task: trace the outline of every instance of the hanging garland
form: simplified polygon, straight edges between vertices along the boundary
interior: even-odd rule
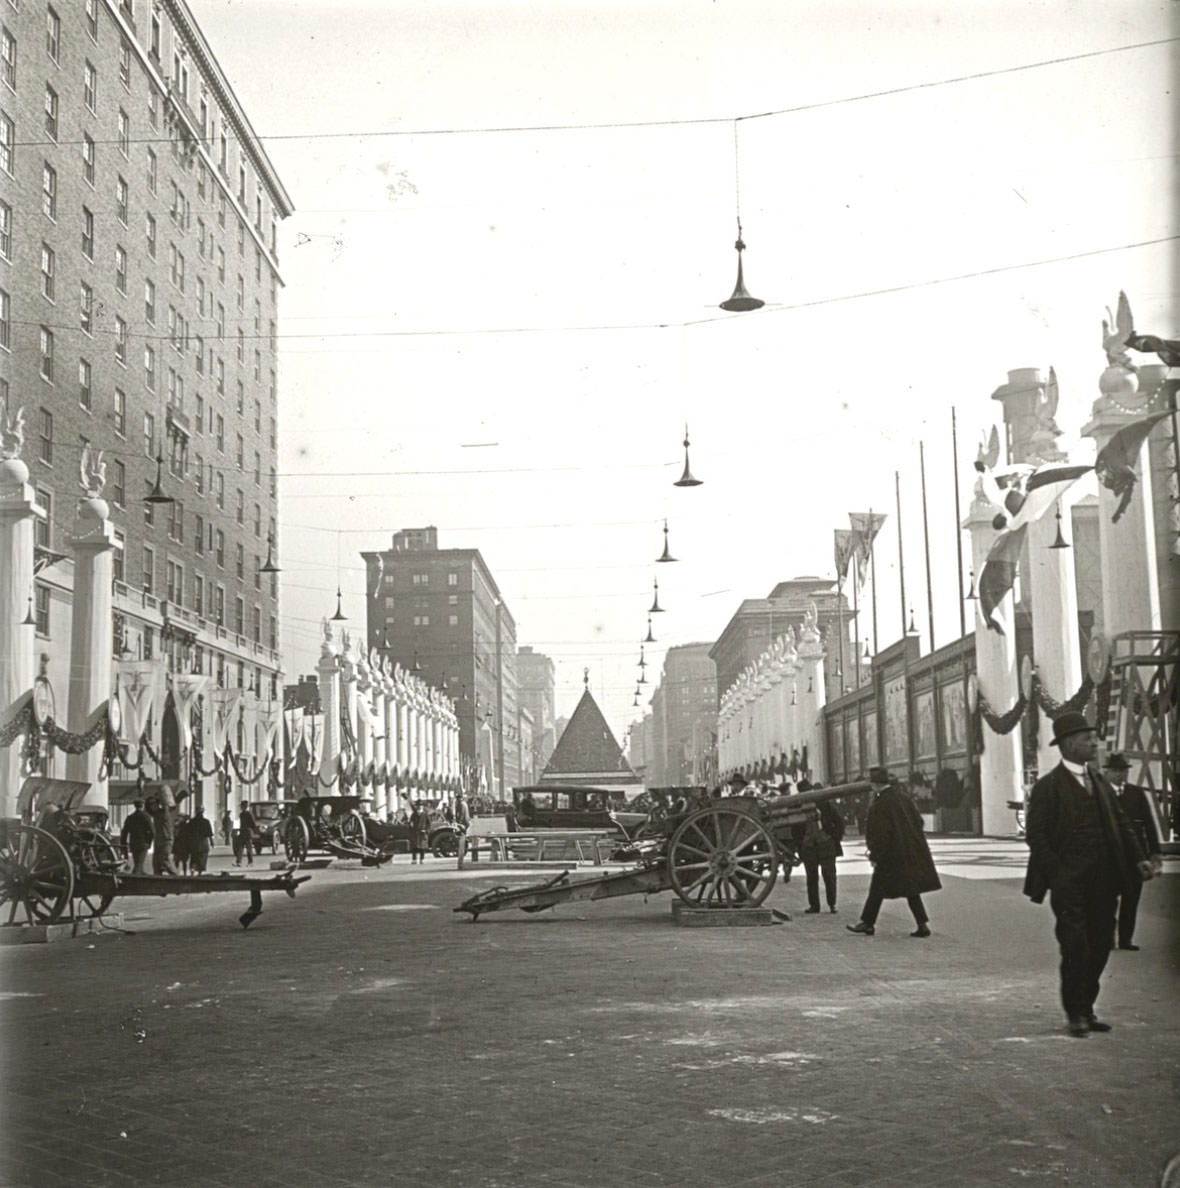
[[[105,714],[84,733],[76,734],[59,727],[53,719],[49,719],[44,726],[45,733],[55,746],[68,754],[80,754],[90,750],[107,734],[108,720]]]
[[[31,733],[32,713],[31,706],[27,703],[16,712],[9,721],[0,725],[0,747],[9,747],[19,735]]]
[[[261,760],[252,775],[244,774],[240,765],[238,757],[234,751],[232,745],[227,742],[225,752],[227,758],[239,781],[245,784],[256,784],[267,769],[267,762],[265,758]]]
[[[197,749],[195,745],[190,748],[193,770],[201,777],[210,777],[219,773],[222,769],[223,764],[221,757],[215,754],[212,767],[208,769],[201,767],[197,755]]]
[[[978,707],[983,719],[994,733],[1001,735],[1009,734],[1020,721],[1028,702],[1022,690],[1020,691],[1017,700],[1009,710],[1001,714],[996,713],[990,705],[981,688],[978,693]]]
[[[1095,687],[1092,678],[1087,674],[1076,692],[1064,702],[1058,702],[1050,695],[1034,669],[1033,676],[1033,699],[1044,711],[1049,718],[1054,721],[1064,713],[1082,711],[1088,702]]]

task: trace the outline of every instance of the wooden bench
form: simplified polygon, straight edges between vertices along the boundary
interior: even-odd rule
[[[508,831],[506,827],[500,829],[484,827],[476,829],[474,820],[472,826],[460,840],[458,868],[462,869],[467,855],[474,862],[479,861],[480,851],[486,847],[492,862],[522,861],[531,862],[568,859],[572,848],[578,862],[590,862],[601,866],[623,839],[615,833],[599,830],[556,830]]]

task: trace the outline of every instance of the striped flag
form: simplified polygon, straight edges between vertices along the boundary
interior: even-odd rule
[[[849,529],[835,529],[834,534],[834,551],[837,586],[837,590],[841,589],[847,577],[849,563],[852,557],[854,546],[853,532]]]
[[[992,545],[978,579],[978,594],[981,614],[987,627],[1002,635],[1006,633],[993,613],[1014,586],[1020,553],[1023,547],[1027,531],[1027,524],[1023,524],[1015,530],[1001,534]]]

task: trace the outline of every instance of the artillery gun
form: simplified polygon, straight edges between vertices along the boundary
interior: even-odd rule
[[[471,914],[474,923],[482,913],[513,907],[534,913],[563,903],[673,890],[682,901],[692,907],[723,910],[756,907],[766,899],[775,885],[779,868],[796,864],[795,835],[819,814],[820,803],[863,794],[871,789],[869,782],[859,781],[782,796],[769,797],[737,796],[719,799],[666,818],[615,852],[618,859],[634,863],[631,868],[591,879],[571,880],[567,869],[545,884],[519,888],[495,887],[471,897],[453,910]]]

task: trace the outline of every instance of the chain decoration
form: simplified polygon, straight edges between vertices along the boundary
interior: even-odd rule
[[[1082,711],[1089,701],[1094,689],[1094,683],[1091,677],[1087,674],[1076,692],[1064,702],[1058,702],[1051,696],[1035,671],[1033,675],[1033,699],[1044,711],[1047,717],[1054,721],[1064,713]]]
[[[33,722],[31,706],[27,703],[15,713],[9,721],[0,725],[0,747],[9,747],[19,735],[30,733]]]
[[[267,762],[265,758],[261,760],[252,775],[244,775],[239,760],[231,744],[227,742],[225,752],[227,758],[239,781],[245,784],[256,784],[267,769]]]
[[[210,777],[219,773],[222,769],[223,765],[222,757],[215,754],[213,760],[213,766],[208,769],[201,767],[198,757],[198,750],[195,745],[190,750],[191,758],[193,769],[198,775],[204,778]]]
[[[983,719],[994,733],[1001,735],[1009,734],[1021,720],[1028,702],[1022,690],[1020,691],[1017,700],[1009,710],[998,714],[990,705],[982,691],[978,691],[978,706]]]

